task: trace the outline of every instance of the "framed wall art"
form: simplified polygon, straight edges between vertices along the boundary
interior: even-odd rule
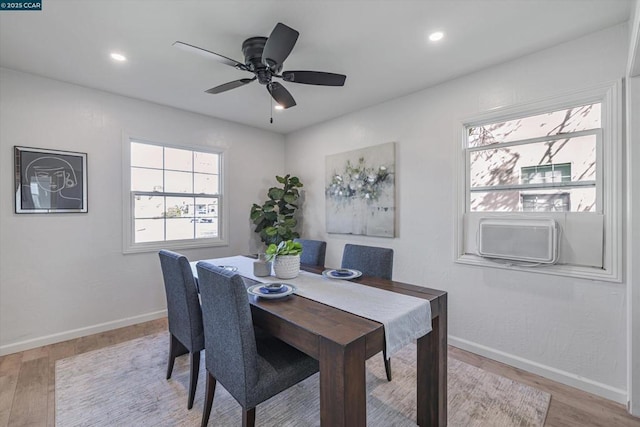
[[[326,176],[325,185],[326,207],[326,225],[328,233],[335,233],[387,237],[395,237],[395,143],[391,142],[358,150],[326,156]]]
[[[87,154],[74,152],[14,146],[15,170],[15,213],[87,213]]]

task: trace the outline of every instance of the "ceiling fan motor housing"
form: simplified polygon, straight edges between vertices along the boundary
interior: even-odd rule
[[[267,38],[265,37],[253,37],[244,41],[242,47],[242,51],[245,58],[245,63],[248,69],[255,74],[260,84],[266,85],[270,83],[272,78],[272,73],[278,73],[282,67],[282,64],[276,69],[271,69],[262,62],[262,57],[264,48]]]

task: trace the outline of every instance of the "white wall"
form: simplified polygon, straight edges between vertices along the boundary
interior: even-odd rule
[[[348,242],[391,247],[395,250],[394,279],[445,290],[449,293],[449,323],[450,343],[625,403],[627,395],[626,342],[626,285],[454,264],[454,235],[456,212],[456,182],[460,125],[464,119],[497,107],[532,101],[624,77],[628,39],[626,26],[622,25],[401,98],[288,135],[286,139],[286,170],[298,175],[305,184],[306,194],[303,237],[328,240],[326,265],[339,266],[344,244]],[[324,177],[324,156],[396,140],[397,215],[398,235],[393,239],[327,234],[325,230]]]
[[[275,176],[284,170],[284,136],[229,122],[6,69],[0,71],[0,355],[20,350],[162,316],[166,305],[157,252],[122,255],[122,148],[123,132],[164,142],[224,147],[226,151],[230,226],[228,247],[182,251],[192,260],[248,252],[250,239],[249,210],[252,203],[262,201],[267,188],[275,183]],[[13,145],[88,152],[88,214],[16,215],[13,206]]]

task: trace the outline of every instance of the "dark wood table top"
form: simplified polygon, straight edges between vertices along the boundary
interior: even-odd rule
[[[382,324],[297,295],[292,295],[284,299],[278,300],[270,300],[254,297],[250,298],[251,304],[260,310],[252,310],[254,322],[276,336],[287,336],[288,342],[313,357],[318,358],[316,340],[322,337],[345,345],[362,337],[366,338],[366,352],[368,358],[382,350],[384,343],[384,329]],[[352,282],[400,293],[429,300],[431,304],[432,318],[437,317],[441,311],[441,301],[440,296],[446,295],[446,292],[393,281],[365,276],[352,280]],[[311,267],[303,266],[302,269],[312,273],[321,274],[324,269],[320,267]],[[274,317],[287,322],[276,322]],[[282,328],[289,329],[283,332]]]

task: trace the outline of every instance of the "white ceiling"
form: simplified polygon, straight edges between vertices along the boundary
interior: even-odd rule
[[[431,86],[456,77],[545,48],[628,20],[632,4],[626,0],[593,0],[341,1],[298,0],[286,1],[93,0],[43,0],[43,10],[39,12],[0,12],[0,66],[6,67],[225,119],[282,133],[286,133]],[[274,112],[274,123],[270,124],[270,95],[258,82],[217,95],[203,93],[209,88],[251,75],[207,58],[171,46],[177,40],[193,44],[243,62],[241,43],[250,36],[268,36],[277,22],[282,22],[301,32],[298,41],[283,69],[327,71],[348,75],[343,88],[284,83],[299,105],[285,111]],[[427,35],[434,30],[445,31],[445,37],[438,45],[427,41]],[[115,63],[108,57],[111,51],[123,52],[128,58],[127,63]]]

